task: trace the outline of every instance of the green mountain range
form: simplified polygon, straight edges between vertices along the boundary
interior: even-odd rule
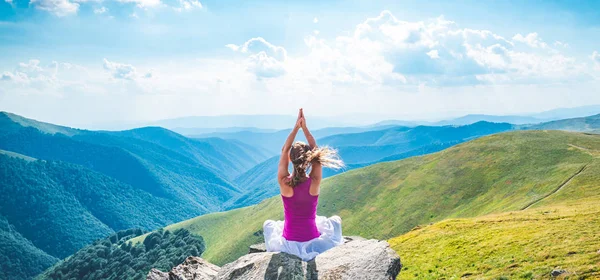
[[[204,257],[219,264],[229,261],[246,252],[247,245],[261,241],[261,225],[265,219],[283,219],[274,176],[277,158],[267,149],[252,142],[265,136],[275,143],[279,133],[249,139],[255,140],[210,138],[192,139],[159,127],[147,127],[124,131],[94,131],[74,129],[36,121],[8,113],[0,113],[0,192],[9,195],[0,202],[0,255],[5,256],[1,269],[14,279],[30,279],[58,260],[67,257],[93,241],[129,228],[152,230],[183,220],[198,217],[167,227],[172,230],[183,227],[207,240],[207,248]],[[344,220],[344,233],[384,239],[394,238],[415,228],[450,218],[475,218],[484,215],[541,207],[554,197],[550,192],[566,178],[578,174],[569,184],[585,177],[594,165],[597,136],[553,131],[519,131],[497,134],[505,131],[549,128],[593,132],[599,130],[598,116],[567,120],[533,126],[522,126],[481,122],[465,126],[413,127],[330,128],[315,134],[321,143],[337,147],[349,166],[341,171],[327,170],[321,197],[319,213],[323,215],[340,214]],[[429,276],[427,265],[422,268],[415,277]],[[78,266],[76,261],[67,267]]]
[[[574,205],[586,200],[600,202],[600,135],[553,131],[517,131],[488,136],[464,143],[433,154],[396,161],[381,163],[350,171],[324,180],[321,192],[318,214],[327,216],[337,214],[343,218],[343,230],[345,235],[360,235],[368,238],[389,239],[409,233],[415,234],[411,230],[449,219],[470,218],[511,211],[524,212],[526,216],[540,209],[570,203]],[[170,230],[184,228],[204,237],[207,249],[203,257],[217,264],[229,262],[246,253],[248,245],[262,242],[261,227],[266,219],[283,219],[283,211],[280,197],[273,197],[257,205],[225,212],[208,214],[166,227]],[[395,246],[408,268],[426,266],[427,258],[408,259],[402,255],[402,246]],[[485,266],[455,269],[475,275],[486,275]],[[419,269],[414,277],[435,279],[434,269]],[[597,255],[590,255],[579,262],[583,265],[570,268],[577,270],[597,261]],[[431,243],[420,251],[424,254],[434,251],[440,244]],[[577,244],[575,232],[569,232],[573,235],[562,235],[563,240]],[[494,256],[494,258],[509,258],[511,250]],[[537,220],[522,220],[533,227]],[[132,240],[138,242],[143,241],[143,236]],[[578,247],[572,250],[592,250]],[[542,243],[548,247],[556,244]],[[589,215],[589,210],[581,215]]]
[[[340,170],[324,169],[324,177],[328,177],[357,168],[371,165],[380,162],[391,161],[436,152],[465,141],[491,134],[514,129],[514,125],[503,123],[497,123],[479,122],[474,124],[463,126],[444,126],[438,127],[420,126],[412,128],[406,127],[395,127],[355,133],[347,133],[332,135],[318,139],[319,145],[328,145],[337,149],[346,166]],[[243,189],[243,193],[226,204],[227,208],[232,208],[252,205],[260,202],[279,193],[279,188],[276,178],[273,174],[277,174],[277,163],[280,156],[274,156],[238,176],[234,181],[236,185]]]

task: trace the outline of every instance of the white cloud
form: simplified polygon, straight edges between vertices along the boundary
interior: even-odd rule
[[[318,30],[313,30],[313,34],[315,35],[319,35],[320,31]]]
[[[118,2],[125,3],[132,3],[136,4],[137,7],[142,8],[148,8],[157,7],[161,5],[163,3],[159,0],[117,0]]]
[[[600,71],[600,52],[596,51],[594,51],[590,57],[594,64],[595,70]],[[598,79],[600,79],[600,76],[597,76]]]
[[[600,64],[600,53],[598,51],[594,51],[591,56],[591,59],[596,63]]]
[[[129,80],[136,80],[140,78],[152,78],[153,74],[152,69],[148,72],[144,74],[138,73],[137,69],[133,65],[115,62],[110,61],[105,58],[103,60],[103,68],[111,74],[112,78],[116,79]]]
[[[68,0],[32,0],[28,3],[38,9],[47,11],[54,14],[59,17],[66,16],[72,14],[76,14],[79,8],[79,4],[72,2]]]
[[[569,44],[561,41],[556,41],[552,44],[554,44],[554,46],[566,48],[569,47]]]
[[[98,8],[94,9],[94,13],[97,14],[103,14],[107,12],[108,10],[107,8],[103,6],[103,7]]]
[[[18,91],[25,89],[30,89],[36,92],[44,93],[48,91],[53,91],[57,94],[64,88],[80,83],[78,80],[87,75],[87,70],[80,66],[74,64],[58,62],[54,61],[47,65],[43,65],[38,59],[30,59],[29,61],[20,63],[15,67],[13,71],[4,71],[0,76],[0,82],[6,85],[11,85],[19,89]]]
[[[319,22],[318,18],[315,17],[313,20],[313,24],[314,22],[315,24]]]
[[[139,15],[138,17],[137,13],[133,12],[133,13],[129,15],[130,18],[139,19]]]
[[[457,24],[442,17],[425,21],[412,22],[399,20],[390,11],[383,11],[379,16],[367,19],[358,25],[351,35],[339,36],[332,42],[310,36],[304,41],[311,52],[307,57],[289,58],[307,67],[315,67],[305,73],[312,73],[320,79],[329,79],[336,82],[399,85],[456,86],[482,84],[533,83],[559,83],[584,79],[589,76],[585,67],[574,59],[551,48],[535,32],[525,36],[517,34],[510,40],[488,30],[480,30],[461,28]],[[286,68],[290,74],[295,71],[291,66]]]
[[[259,53],[251,55],[248,60],[248,70],[253,73],[259,78],[271,78],[280,76],[285,74],[286,72],[281,62],[274,58],[269,56],[263,51],[259,52]]]
[[[241,45],[227,44],[226,47],[236,52],[250,55],[246,61],[247,65],[247,70],[255,74],[257,78],[271,78],[280,76],[286,74],[285,65],[287,57],[287,51],[282,47],[273,45],[261,37],[253,38]]]
[[[112,78],[116,79],[129,80],[136,80],[140,78],[152,78],[153,76],[152,70],[144,74],[139,74],[137,70],[133,65],[120,63],[116,62],[111,62],[105,58],[103,61],[103,68],[111,74]]]
[[[432,50],[426,53],[429,57],[433,59],[438,59],[439,57],[440,59],[439,54],[437,50]]]
[[[530,46],[534,48],[545,48],[549,46],[540,38],[539,37],[538,33],[534,32],[530,33],[525,36],[521,35],[522,34],[517,34],[513,36],[512,40],[518,42],[525,43]]]
[[[174,10],[179,12],[192,10],[193,9],[201,9],[203,8],[202,3],[196,0],[179,0],[179,7],[175,7],[173,8]]]

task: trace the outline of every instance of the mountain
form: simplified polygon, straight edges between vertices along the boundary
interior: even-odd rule
[[[279,129],[264,129],[252,127],[236,127],[214,128],[194,128],[196,127],[188,128],[184,128],[176,127],[171,129],[172,130],[183,135],[190,136],[214,133],[232,133],[246,131],[254,132],[259,133],[264,133],[275,132]]]
[[[0,213],[21,234],[46,253],[61,258],[68,256],[91,241],[108,235],[114,231],[136,227],[152,229],[177,221],[193,212],[197,212],[197,208],[185,202],[157,196],[81,166],[64,162],[39,160],[31,161],[0,155],[0,170],[1,192],[11,195],[0,202]]]
[[[465,116],[448,120],[441,121],[433,123],[432,125],[442,126],[447,125],[466,125],[482,121],[489,122],[500,123],[523,124],[531,124],[540,123],[546,121],[547,119],[538,118],[531,116],[503,116],[489,115],[475,114],[465,115]]]
[[[508,123],[520,125],[529,124],[535,124],[563,119],[578,118],[599,114],[600,112],[600,105],[586,105],[588,106],[583,106],[568,108],[559,108],[532,114],[514,115],[496,115],[474,114],[469,114],[461,117],[438,121],[413,121],[391,120],[381,121],[375,124],[375,126],[382,125],[404,126],[413,127],[421,125],[430,126],[459,125],[466,125],[482,121],[500,123]]]
[[[565,130],[569,131],[590,132],[600,132],[600,114],[592,116],[552,121],[535,125],[523,126],[522,129],[549,130]]]
[[[51,256],[33,245],[30,241],[21,235],[4,217],[0,216],[0,279],[30,279],[39,274],[58,261],[58,258]]]
[[[319,145],[327,145],[337,148],[342,159],[347,163],[356,164],[363,164],[377,162],[384,158],[433,145],[455,144],[482,136],[514,129],[512,124],[504,123],[478,122],[470,125],[460,126],[418,126],[413,128],[403,127],[395,127],[387,129],[354,134],[340,134],[323,138],[318,141]]]
[[[159,230],[153,233],[142,243],[131,246],[126,241],[143,233],[139,228],[120,231],[105,238],[97,240],[70,257],[60,262],[35,279],[42,280],[59,280],[63,279],[94,280],[98,279],[109,280],[127,279],[140,280],[145,279],[150,269],[157,267],[161,269],[168,270],[180,263],[189,256],[199,256],[203,253],[205,246],[203,239],[190,233],[186,230],[167,231]]]
[[[69,256],[94,240],[105,237],[117,231],[135,227],[149,230],[209,212],[222,210],[225,202],[238,195],[240,191],[232,182],[235,177],[267,158],[264,151],[249,146],[238,141],[213,138],[198,140],[188,138],[163,128],[149,127],[117,132],[80,130],[36,121],[12,114],[1,112],[0,120],[0,192],[7,196],[0,201],[0,217],[6,225],[0,233],[0,250],[11,256],[19,252],[19,258],[14,258],[3,267],[5,272],[10,272],[11,279],[28,279],[59,259]],[[31,259],[37,256],[41,260],[39,264],[31,265]]]
[[[534,114],[530,116],[540,119],[551,120],[555,120],[573,118],[577,118],[594,115],[600,114],[600,105],[588,105],[586,106],[575,107],[569,108],[559,108]]]
[[[257,148],[267,151],[270,156],[273,156],[279,154],[284,143],[291,130],[292,129],[286,129],[273,132],[265,132],[245,131],[218,133],[212,133],[197,135],[190,135],[189,137],[201,139],[212,138],[218,138],[230,140],[236,140]],[[338,134],[359,133],[368,131],[385,129],[391,126],[378,126],[376,127],[330,127],[321,129],[317,129],[311,132],[316,139]],[[296,139],[302,141],[307,141],[301,131],[297,135]]]
[[[240,192],[230,181],[238,175],[267,158],[263,152],[238,142],[219,139],[194,140],[162,128],[152,127],[116,132],[77,130],[34,121],[3,112],[0,116],[0,149],[11,151],[36,158],[47,160],[57,160],[77,164],[114,178],[153,195],[179,201],[183,201],[196,210],[187,215],[191,216],[221,209],[221,204]]]
[[[482,137],[433,154],[396,161],[381,163],[354,170],[325,179],[322,186],[318,214],[327,216],[337,214],[342,217],[344,234],[364,236],[368,238],[387,239],[406,233],[417,226],[441,221],[448,218],[471,217],[530,208],[534,209],[546,203],[566,203],[592,197],[597,197],[600,191],[597,186],[600,163],[598,156],[600,149],[600,136],[560,131],[515,131]],[[248,245],[261,242],[262,223],[268,219],[283,219],[283,211],[280,198],[276,196],[257,205],[225,212],[208,214],[165,227],[170,230],[185,228],[203,237],[208,247],[203,257],[216,264],[222,264],[235,259],[246,252]],[[143,240],[143,236],[132,240],[137,243]]]
[[[223,115],[219,116],[194,116],[169,119],[151,122],[144,125],[159,126],[171,129],[211,128],[247,127],[252,127],[260,129],[284,129],[295,123],[296,119],[296,115]],[[349,126],[350,124],[324,117],[314,117],[313,120],[315,129],[339,126]]]
[[[469,125],[456,127],[452,126],[436,127],[420,126],[412,128],[406,127],[394,127],[386,129],[355,133],[332,135],[318,140],[318,145],[328,145],[337,149],[341,157],[346,163],[346,167],[340,170],[324,169],[324,178],[354,169],[374,164],[380,162],[397,160],[436,152],[465,141],[478,137],[512,129],[513,125],[481,122]],[[257,165],[236,178],[233,182],[242,190],[241,194],[229,201],[226,205],[228,209],[255,204],[267,198],[278,194],[279,188],[276,178],[279,156],[275,156]]]

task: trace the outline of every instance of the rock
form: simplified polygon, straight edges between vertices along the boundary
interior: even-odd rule
[[[259,243],[261,244],[256,244],[249,246],[249,254],[255,253],[266,252],[266,247],[265,243]]]
[[[392,250],[386,241],[368,240],[361,237],[344,237],[346,242],[319,255],[313,260],[306,262],[295,256],[286,253],[257,251],[264,249],[264,244],[257,244],[250,247],[250,253],[241,257],[235,261],[225,265],[220,268],[198,257],[189,257],[180,265],[174,268],[168,273],[153,269],[148,273],[147,280],[205,280],[272,279],[284,280],[289,279],[309,280],[322,279],[334,279],[338,280],[353,279],[395,279],[402,267],[399,256]]]
[[[160,280],[169,279],[169,274],[153,268],[153,270],[152,268],[147,276],[147,280]]]
[[[268,252],[248,254],[231,263],[224,265],[218,273],[217,279],[225,279],[229,280],[240,279],[340,279],[395,279],[401,268],[400,258],[389,246],[386,241],[357,239],[351,240],[344,244],[333,248],[319,255],[313,260],[306,262],[295,256],[285,253]]]
[[[175,267],[168,273],[162,272],[153,268],[147,276],[147,280],[207,280],[216,279],[219,269],[219,267],[199,257],[188,257],[183,263]]]
[[[553,271],[552,269],[551,276],[553,277],[557,277],[561,275],[562,274],[566,273],[566,270],[562,269],[554,269]]]

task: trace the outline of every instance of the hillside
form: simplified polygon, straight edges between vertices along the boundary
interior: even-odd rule
[[[324,169],[324,178],[354,169],[381,162],[397,160],[436,152],[465,141],[482,136],[512,129],[512,125],[503,123],[499,124],[480,122],[471,125],[455,127],[456,126],[433,127],[421,126],[412,128],[404,127],[395,127],[364,132],[333,135],[318,140],[318,145],[328,145],[337,149],[347,166],[340,170]],[[279,156],[275,156],[259,164],[237,177],[234,182],[243,192],[236,197],[226,203],[228,209],[256,204],[267,198],[278,194],[279,188],[275,177]]]
[[[63,161],[83,166],[111,177],[156,196],[186,203],[190,209],[195,209],[178,219],[183,219],[204,213],[220,210],[223,203],[241,192],[231,183],[232,179],[267,158],[264,153],[240,143],[218,139],[193,140],[162,128],[146,128],[117,132],[77,130],[39,122],[11,114],[0,113],[0,149],[6,150],[39,159]]]
[[[183,202],[171,201],[165,198],[160,198],[104,175],[76,165],[62,162],[35,160],[31,161],[0,155],[0,192],[11,195],[0,201],[0,216],[4,217],[19,234],[31,241],[33,245],[50,255],[59,258],[68,256],[95,239],[104,237],[116,231],[130,228],[139,227],[148,230],[175,222],[195,209]]]
[[[202,238],[191,234],[184,229],[171,232],[159,230],[151,234],[144,243],[131,246],[125,244],[128,240],[143,233],[141,229],[130,229],[117,232],[105,238],[97,240],[70,257],[60,262],[36,278],[40,280],[52,279],[59,280],[65,279],[92,280],[100,279],[105,280],[113,280],[124,279],[141,280],[146,279],[149,270],[154,267],[167,270],[182,262],[189,255],[200,256],[206,247]]]
[[[404,265],[400,279],[483,279],[548,279],[552,270],[566,270],[564,276],[580,279],[600,279],[600,269],[598,265],[600,258],[598,251],[600,247],[600,210],[597,206],[600,200],[597,195],[592,199],[588,199],[520,211],[489,215],[467,219],[451,219],[416,229],[389,241],[393,249],[401,255]]]
[[[561,130],[573,131],[586,132],[596,132],[600,130],[600,114],[592,115],[592,116],[576,118],[558,120],[534,125],[523,126],[522,129],[531,129],[542,130],[546,129]]]
[[[377,164],[344,173],[324,180],[321,193],[318,214],[323,215],[339,214],[343,220],[344,234],[364,236],[368,238],[387,239],[407,232],[416,226],[458,217],[474,217],[486,214],[520,210],[552,193],[573,175],[578,174],[561,193],[568,194],[559,201],[571,201],[599,193],[597,186],[600,165],[594,151],[600,150],[600,136],[556,131],[518,131],[487,136],[455,146],[434,154],[397,161]],[[248,245],[260,242],[262,223],[267,219],[282,219],[282,206],[279,197],[273,197],[257,205],[225,212],[209,214],[169,226],[166,229],[185,228],[204,237],[208,247],[204,257],[213,263],[220,264],[230,261],[245,253]],[[553,200],[548,198],[532,205],[538,207]],[[138,243],[143,237],[132,240]]]
[[[33,245],[32,243],[15,230],[14,226],[10,225],[4,217],[0,216],[0,279],[29,279],[44,271],[47,268],[58,261],[58,259],[49,255]],[[28,269],[23,269],[25,267]]]

